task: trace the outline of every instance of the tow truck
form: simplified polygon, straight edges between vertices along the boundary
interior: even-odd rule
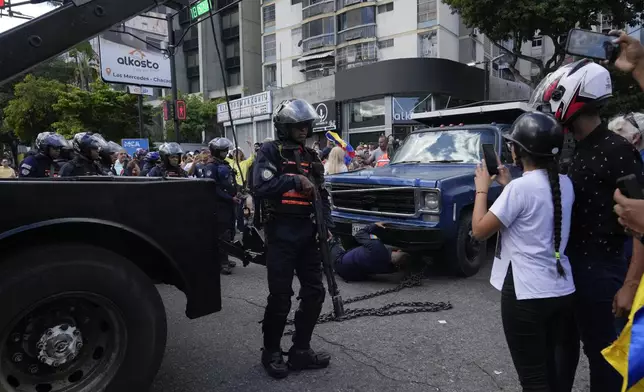
[[[172,285],[182,291],[187,298],[186,315],[190,320],[221,311],[220,282],[216,254],[221,249],[245,261],[261,263],[262,254],[244,249],[240,243],[217,242],[216,211],[211,205],[216,183],[210,180],[121,177],[78,177],[67,178],[0,180],[0,203],[4,208],[0,222],[0,392],[142,392],[148,390],[160,366],[165,349],[167,328],[165,309],[155,283]],[[150,0],[65,0],[62,5],[48,13],[0,34],[0,84],[130,18],[163,4],[179,10],[185,9],[186,3]]]

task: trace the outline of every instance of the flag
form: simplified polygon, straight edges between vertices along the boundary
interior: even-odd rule
[[[640,283],[634,299],[631,312],[627,323],[619,337],[612,345],[602,351],[605,358],[624,378],[622,392],[644,392],[644,288],[643,279]]]
[[[351,162],[351,161],[355,156],[355,151],[351,145],[347,143],[335,132],[327,131],[326,134],[326,138],[340,147],[345,151],[345,164],[348,166]]]

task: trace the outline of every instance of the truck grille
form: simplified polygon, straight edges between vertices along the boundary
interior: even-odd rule
[[[415,189],[408,187],[400,187],[400,189],[392,189],[392,187],[346,184],[337,184],[333,183],[331,187],[332,198],[334,207],[341,210],[344,209],[359,213],[372,214],[376,212],[383,214],[397,214],[413,216],[416,212]],[[338,193],[337,191],[348,191]]]

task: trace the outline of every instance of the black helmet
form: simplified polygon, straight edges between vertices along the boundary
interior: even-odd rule
[[[315,120],[319,118],[314,108],[306,101],[299,99],[290,99],[280,103],[274,113],[273,120],[277,133],[278,139],[283,141],[290,138],[290,131],[294,126],[301,127],[307,127],[308,131],[307,137],[312,137],[312,126]]]
[[[159,148],[159,153],[162,160],[166,167],[171,165],[169,159],[169,158],[173,156],[177,156],[180,161],[182,154],[183,156],[183,151],[181,147],[178,143],[174,142],[169,142],[171,143],[166,143],[162,144]]]
[[[557,120],[551,115],[540,112],[527,112],[518,117],[512,125],[509,132],[503,135],[504,138],[516,144],[529,155],[540,157],[553,157],[559,154],[563,146],[564,138],[563,129]]]
[[[51,147],[63,149],[67,144],[67,142],[63,136],[59,134],[52,132],[42,132],[36,137],[35,145],[39,152],[44,154],[48,154],[48,148]]]
[[[221,158],[224,152],[228,153],[228,152],[234,144],[230,140],[224,137],[218,137],[213,139],[209,142],[208,147],[213,157]]]
[[[96,150],[100,153],[101,150],[107,146],[107,142],[105,140],[100,134],[89,132],[82,132],[76,134],[73,139],[72,144],[75,151],[80,154],[90,158],[90,150]]]

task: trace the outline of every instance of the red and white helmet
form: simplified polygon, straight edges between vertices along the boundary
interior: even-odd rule
[[[558,121],[564,125],[568,124],[584,109],[601,105],[606,99],[612,97],[612,86],[610,74],[607,69],[587,59],[585,59],[564,66],[546,76],[536,88],[530,100],[529,105],[538,110],[553,114]]]

